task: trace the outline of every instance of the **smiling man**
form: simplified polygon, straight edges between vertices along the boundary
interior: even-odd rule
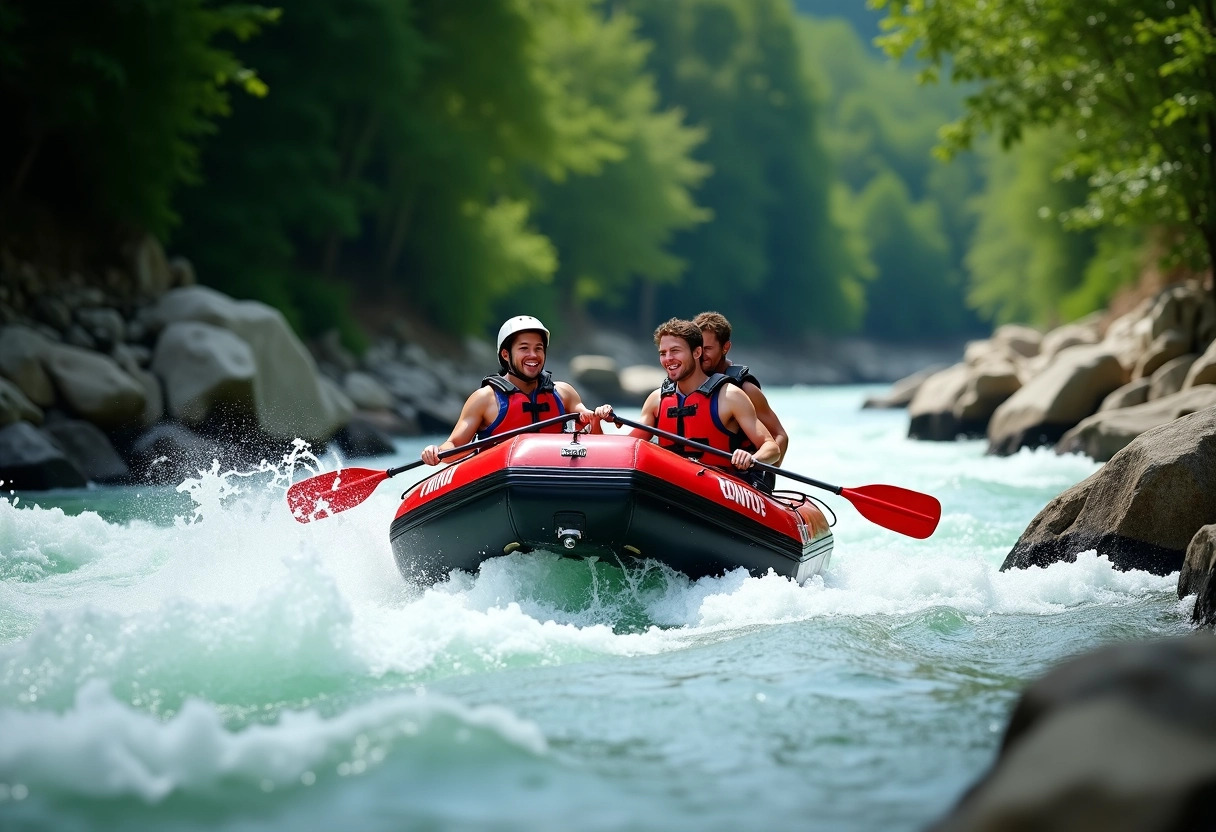
[[[515,316],[502,323],[498,335],[500,373],[484,378],[481,386],[469,396],[448,439],[438,445],[427,445],[419,455],[427,465],[438,465],[440,453],[468,443],[475,438],[482,439],[567,413],[579,413],[579,424],[591,423],[593,433],[599,430],[599,418],[583,404],[579,395],[570,384],[553,380],[550,373],[544,370],[550,333],[537,318],[530,316]],[[561,432],[564,426],[557,424],[540,429],[540,432]]]
[[[660,388],[649,395],[642,409],[642,423],[732,453],[730,458],[708,455],[680,443],[659,439],[662,446],[708,465],[748,472],[756,461],[776,464],[781,450],[766,427],[761,423],[747,394],[723,373],[707,375],[702,368],[702,331],[693,322],[674,318],[657,327],[654,336],[660,363],[667,373],[667,379]],[[755,472],[739,474],[753,485],[762,486],[762,474]],[[612,419],[612,405],[603,405],[595,410],[598,417]],[[650,439],[651,433],[636,427],[630,435]],[[750,442],[754,452],[743,447]]]
[[[736,381],[751,400],[759,419],[769,431],[780,448],[779,465],[788,449],[788,434],[764,394],[758,380],[747,365],[734,364],[728,356],[732,345],[731,340],[732,329],[728,320],[720,312],[701,312],[692,322],[701,330],[703,339],[702,368],[707,375],[722,373]]]

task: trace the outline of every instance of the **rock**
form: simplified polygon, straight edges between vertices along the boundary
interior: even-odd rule
[[[343,381],[343,390],[358,410],[389,410],[395,402],[392,394],[370,374],[359,371],[352,371],[345,374]]]
[[[1148,401],[1148,394],[1151,381],[1147,378],[1138,378],[1116,389],[1104,398],[1098,409],[1099,413],[1106,411],[1138,405]]]
[[[574,357],[570,360],[571,383],[585,401],[598,401],[607,403],[620,401],[622,397],[622,389],[616,361],[611,356],[582,354]]]
[[[1058,665],[1024,691],[1013,712],[996,762],[943,820],[930,827],[931,832],[1037,832],[1041,830],[1101,830],[1105,832],[1179,832],[1211,828],[1212,807],[1208,803],[1216,773],[1216,642],[1211,637],[1190,636],[1102,648]]]
[[[1183,383],[1184,388],[1192,387],[1204,384],[1216,384],[1216,342],[1212,342],[1191,366]]]
[[[1181,390],[1190,368],[1199,356],[1193,353],[1188,353],[1172,359],[1161,365],[1150,377],[1150,385],[1147,400],[1151,401],[1174,394]]]
[[[194,268],[190,260],[181,256],[175,256],[168,261],[171,286],[175,288],[193,286],[197,284],[197,280]]]
[[[1014,324],[1006,324],[997,328],[990,339],[998,351],[1010,353],[1017,356],[1028,358],[1038,355],[1041,348],[1043,337],[1038,331],[1027,326]]]
[[[1030,380],[995,410],[988,426],[989,454],[1011,455],[1021,448],[1053,444],[1069,429],[1094,412],[1105,397],[1128,381],[1126,372],[1115,355],[1104,344],[1069,347],[1058,354],[1055,361],[1041,373]]]
[[[1148,377],[1152,375],[1156,370],[1169,361],[1190,352],[1192,339],[1189,333],[1184,333],[1178,330],[1167,330],[1155,338],[1148,348],[1138,360],[1132,373],[1132,378]]]
[[[197,286],[169,290],[148,313],[148,326],[162,327],[174,322],[191,321],[206,323],[226,329],[243,340],[252,351],[257,369],[254,388],[258,428],[269,437],[285,441],[298,437],[313,444],[324,444],[349,418],[354,408],[345,396],[319,374],[312,356],[291,330],[281,313],[261,302],[237,301],[207,287]]]
[[[75,314],[76,321],[90,336],[100,350],[106,352],[112,351],[116,345],[122,344],[126,335],[125,323],[119,312],[112,308],[87,308],[77,310]]]
[[[39,294],[34,303],[34,314],[37,319],[59,333],[66,333],[71,326],[72,322],[71,310],[63,300],[53,295]]]
[[[637,364],[624,367],[620,372],[621,400],[622,404],[632,404],[639,407],[643,404],[650,393],[658,389],[666,378],[666,372],[660,367],[654,364]],[[599,404],[583,401],[593,409]]]
[[[137,424],[143,415],[146,399],[143,387],[108,356],[68,345],[55,345],[46,354],[44,366],[60,394],[60,398],[74,414],[106,430],[116,430]]]
[[[48,424],[44,430],[62,450],[64,454],[83,474],[88,481],[100,483],[114,483],[126,480],[129,473],[128,467],[119,456],[105,434],[93,424],[80,420],[60,420]]]
[[[200,471],[210,470],[212,460],[222,458],[221,450],[215,441],[205,439],[182,425],[172,422],[160,422],[138,435],[131,444],[127,452],[127,461],[133,482],[164,485],[176,485],[188,478],[197,477]]]
[[[1062,436],[1056,447],[1057,453],[1083,453],[1100,462],[1108,461],[1137,437],[1151,429],[1188,414],[1211,407],[1216,407],[1216,385],[1204,385],[1145,403],[1120,409],[1101,411],[1085,419]]]
[[[1213,574],[1216,569],[1216,523],[1199,529],[1188,545],[1178,583],[1178,595],[1180,599],[1195,594],[1196,600],[1192,614],[1192,622],[1198,626],[1212,628],[1216,625],[1216,581]]]
[[[56,399],[54,388],[43,364],[43,359],[49,352],[54,343],[38,332],[23,326],[13,325],[0,329],[0,374],[12,381],[33,404],[44,408],[53,405]]]
[[[1031,522],[1004,561],[1001,570],[1042,566],[1061,561],[1074,562],[1077,554],[1091,549],[1109,558],[1118,570],[1140,569],[1164,576],[1180,569],[1187,546],[1200,527],[1216,522],[1216,421],[1216,408],[1208,408],[1169,422],[1140,435],[1091,476],[1054,498]]]
[[[373,457],[393,454],[396,450],[391,438],[373,422],[362,418],[357,413],[335,436],[332,442],[336,444],[347,457]]]
[[[153,299],[161,297],[175,283],[162,244],[152,235],[146,234],[137,241],[132,248],[130,256],[130,267],[135,279],[136,290],[142,297]]]
[[[909,438],[938,441],[953,441],[964,432],[954,411],[954,405],[966,388],[970,373],[968,366],[964,363],[959,363],[932,375],[922,383],[908,406],[910,422]]]
[[[933,365],[895,382],[885,395],[867,397],[862,405],[862,409],[887,409],[907,407],[914,398],[916,393],[928,378],[945,368],[940,365]]]
[[[0,428],[0,482],[5,490],[46,490],[60,488],[80,488],[87,484],[85,477],[48,435],[27,422],[22,421]]]
[[[987,426],[995,410],[1022,386],[1016,367],[1006,359],[993,357],[978,365],[970,368],[966,383],[954,406],[954,414],[963,433],[969,436],[979,436],[986,433]]]
[[[211,421],[229,420],[235,424],[244,424],[256,419],[254,382],[257,370],[253,354],[247,343],[228,330],[200,322],[183,321],[171,324],[163,330],[157,343],[152,362],[152,372],[164,382],[167,408],[170,415],[195,429]]]
[[[38,425],[42,424],[44,417],[43,411],[31,402],[16,385],[4,378],[0,377],[0,427],[21,421],[29,422]]]

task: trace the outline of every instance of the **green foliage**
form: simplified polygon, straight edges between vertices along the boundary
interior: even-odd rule
[[[966,147],[982,132],[995,131],[1007,147],[1036,126],[1058,126],[1074,139],[1058,173],[1084,184],[1086,199],[1063,218],[1070,223],[1088,227],[1119,225],[1181,229],[1181,241],[1171,256],[1195,265],[1211,265],[1216,247],[1216,183],[1212,150],[1216,135],[1216,11],[1211,0],[1073,0],[957,0],[947,3],[924,0],[877,0],[889,12],[890,33],[884,41],[893,54],[914,52],[935,70],[948,66],[955,79],[978,82],[964,115],[944,133],[947,152]]]
[[[0,150],[0,181],[7,205],[19,200],[101,221],[145,228],[162,235],[176,222],[172,201],[177,185],[197,177],[197,143],[228,110],[227,86],[236,83],[257,96],[266,90],[255,74],[215,42],[224,34],[246,38],[276,14],[257,6],[217,5],[201,0],[26,0],[6,3],[0,13],[0,101],[7,118]]]
[[[841,20],[807,20],[801,24],[801,37],[823,87],[823,138],[834,159],[841,190],[837,198],[839,216],[858,243],[850,243],[865,261],[873,280],[865,286],[866,314],[862,330],[876,337],[903,338],[952,336],[975,330],[979,324],[966,306],[962,276],[963,262],[976,222],[968,203],[982,185],[982,160],[969,153],[948,166],[933,158],[939,125],[961,112],[962,93],[956,89],[920,87],[913,72],[866,50],[851,27]]]
[[[988,188],[975,204],[980,220],[967,261],[972,276],[970,300],[982,313],[998,322],[1023,322],[1045,327],[1061,324],[1061,302],[1077,291],[1094,249],[1093,234],[1067,229],[1059,219],[1085,199],[1084,188],[1082,184],[1053,178],[1052,173],[1070,151],[1070,139],[1060,131],[1033,130],[1025,134],[1022,144],[1006,153],[990,147],[992,158]],[[1081,315],[1093,309],[1081,309]]]
[[[659,97],[651,77],[644,72],[648,45],[636,37],[636,20],[621,12],[601,19],[591,3],[568,1],[562,16],[549,19],[539,30],[547,70],[557,88],[555,121],[563,132],[562,146],[583,151],[580,158],[566,158],[569,172],[539,185],[537,225],[555,243],[561,261],[555,276],[555,308],[575,319],[587,306],[618,310],[642,284],[673,283],[681,276],[686,263],[668,250],[673,233],[709,219],[709,213],[696,204],[692,191],[708,174],[708,167],[690,158],[695,147],[705,139],[705,130],[686,127],[678,110],[659,111]]]
[[[644,36],[655,43],[649,59],[665,105],[683,108],[690,122],[708,129],[708,136],[695,155],[714,171],[698,192],[699,201],[712,212],[712,220],[677,236],[674,253],[688,261],[695,288],[660,289],[654,317],[670,314],[692,315],[704,308],[726,308],[743,337],[762,330],[771,337],[790,338],[811,329],[848,332],[860,322],[858,264],[849,262],[828,206],[831,181],[828,157],[819,139],[817,106],[789,3],[776,0],[681,0],[670,2],[624,4],[638,16]]]

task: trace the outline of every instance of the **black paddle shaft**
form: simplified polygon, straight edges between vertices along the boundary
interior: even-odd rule
[[[581,418],[578,413],[569,413],[540,421],[447,450],[439,454],[440,459],[475,451],[482,448],[498,444],[506,440],[525,433],[534,432],[554,424],[562,423]],[[425,464],[421,459],[410,463],[386,470],[386,476],[390,478],[407,471]]]
[[[619,425],[623,424],[627,426],[649,432],[657,436],[706,452],[729,458],[733,456],[731,452],[722,450],[655,427],[636,422],[620,416],[614,413],[612,421]],[[770,472],[826,490],[838,495],[843,491],[843,487],[836,486],[794,473],[778,467],[755,460],[752,466],[762,471]]]

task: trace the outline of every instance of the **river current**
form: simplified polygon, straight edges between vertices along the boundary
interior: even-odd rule
[[[509,555],[429,588],[407,583],[394,566],[387,530],[402,491],[427,471],[403,473],[355,509],[304,526],[291,519],[282,500],[291,465],[276,461],[261,471],[230,471],[220,464],[175,488],[126,487],[9,495],[0,505],[0,828],[7,830],[663,830],[918,830],[942,815],[993,760],[1012,704],[1024,686],[1062,658],[1103,644],[1187,632],[1192,599],[1176,598],[1176,577],[1117,571],[1094,551],[1050,568],[1001,573],[998,568],[1023,529],[1049,499],[1099,468],[1089,459],[1028,450],[1008,458],[985,457],[983,442],[923,443],[906,440],[907,413],[859,409],[871,387],[775,389],[769,395],[792,437],[786,469],[844,487],[888,483],[931,493],[943,502],[943,520],[933,538],[918,541],[873,525],[842,498],[785,480],[779,484],[819,496],[837,515],[834,552],[825,573],[804,585],[737,572],[694,582],[658,567],[628,570],[545,554]],[[411,460],[432,437],[400,442],[398,457],[352,463],[380,469]],[[324,457],[310,464],[332,469],[350,461]]]

